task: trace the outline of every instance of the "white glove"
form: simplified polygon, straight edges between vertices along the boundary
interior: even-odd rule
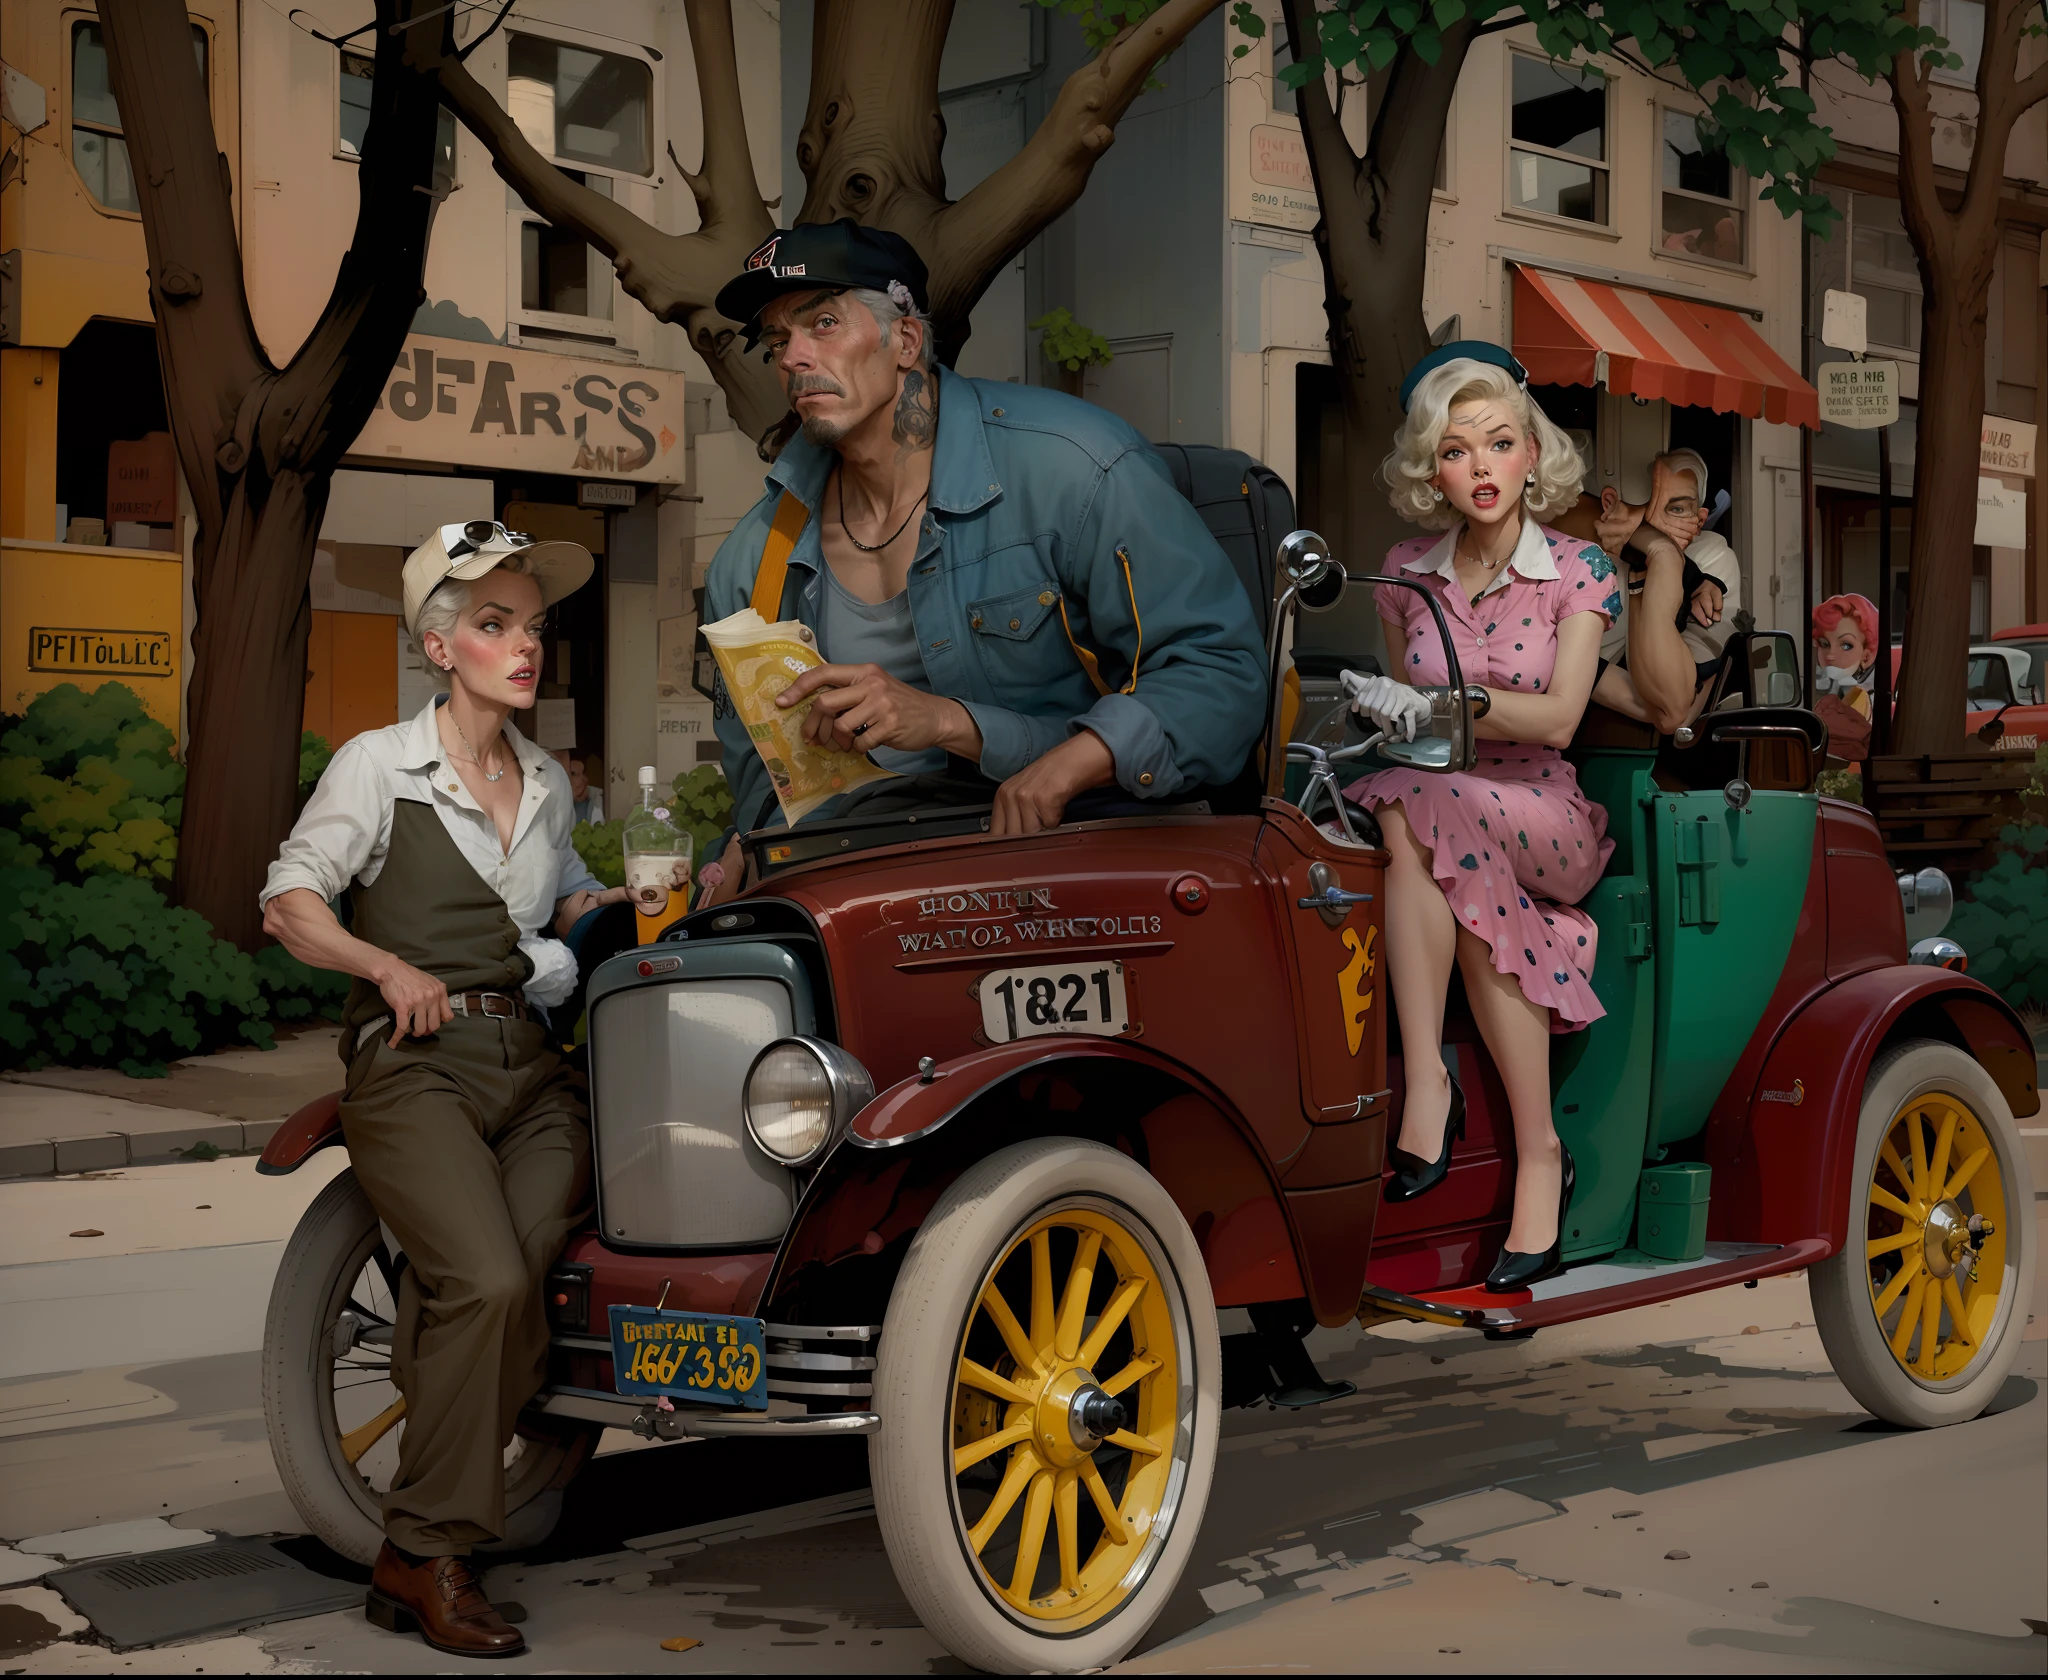
[[[1408,741],[1414,741],[1418,725],[1426,722],[1432,713],[1429,699],[1410,686],[1383,676],[1363,674],[1346,669],[1340,672],[1340,681],[1349,695],[1352,710],[1371,719],[1386,734]]]

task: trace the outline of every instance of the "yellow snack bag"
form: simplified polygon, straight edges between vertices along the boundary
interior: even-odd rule
[[[768,622],[750,606],[702,629],[719,667],[729,696],[771,778],[787,822],[795,824],[827,800],[873,781],[895,777],[862,755],[813,746],[801,737],[811,700],[784,710],[774,699],[798,677],[824,663],[812,630],[796,621]]]

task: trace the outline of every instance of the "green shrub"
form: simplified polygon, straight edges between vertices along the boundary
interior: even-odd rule
[[[1106,337],[1076,320],[1068,308],[1057,307],[1028,323],[1028,329],[1041,331],[1041,350],[1048,361],[1071,372],[1079,372],[1086,366],[1108,366],[1114,359],[1114,353]]]
[[[295,811],[302,811],[310,796],[334,755],[334,749],[322,736],[310,731],[303,731],[301,741]]]
[[[161,893],[174,871],[185,772],[171,755],[172,738],[124,685],[108,682],[89,694],[67,683],[38,698],[0,740],[0,1066],[115,1065],[134,1076],[162,1075],[166,1061],[235,1043],[271,1046],[271,1021],[337,1017],[346,977],[313,970],[275,946],[251,956],[217,937],[201,915],[168,905]],[[301,766],[312,749],[325,744],[308,735]]]
[[[615,819],[604,823],[577,822],[572,832],[572,842],[589,871],[608,887],[624,886],[622,843],[623,819]]]
[[[2001,830],[1993,866],[1960,882],[1959,901],[1946,933],[1962,946],[1968,957],[1968,973],[1996,989],[2013,1005],[2048,1005],[2048,826],[2036,822],[2008,825]]]

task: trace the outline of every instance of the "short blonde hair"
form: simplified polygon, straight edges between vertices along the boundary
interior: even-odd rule
[[[527,555],[522,551],[508,554],[493,570],[472,581],[446,578],[431,591],[416,613],[414,626],[410,634],[413,647],[425,664],[431,681],[444,690],[451,686],[451,671],[433,660],[424,646],[425,635],[430,631],[448,641],[470,603],[472,588],[499,574],[532,575]]]
[[[1443,529],[1457,524],[1462,517],[1448,499],[1439,499],[1429,483],[1437,471],[1436,453],[1455,408],[1479,400],[1499,401],[1508,408],[1538,447],[1534,485],[1527,487],[1524,506],[1538,520],[1564,512],[1577,502],[1585,472],[1584,462],[1568,436],[1554,425],[1506,369],[1463,358],[1434,369],[1419,382],[1393,446],[1379,468],[1395,512],[1426,529]]]

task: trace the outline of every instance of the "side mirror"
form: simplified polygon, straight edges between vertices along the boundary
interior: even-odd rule
[[[1324,611],[1334,607],[1342,598],[1348,580],[1344,566],[1332,557],[1325,538],[1313,531],[1300,528],[1283,538],[1277,553],[1279,567],[1289,583],[1294,601],[1303,610]]]
[[[1784,707],[1798,704],[1802,695],[1797,647],[1792,636],[1785,632],[1752,631],[1748,633],[1743,676],[1743,704],[1747,707]]]

